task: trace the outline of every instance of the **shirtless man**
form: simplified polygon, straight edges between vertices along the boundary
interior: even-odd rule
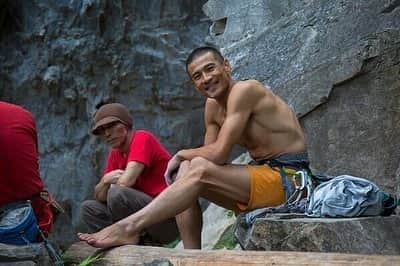
[[[203,197],[219,205],[237,212],[282,204],[288,197],[288,179],[281,177],[281,165],[270,165],[270,161],[284,161],[292,155],[297,158],[304,156],[306,148],[304,135],[296,116],[289,106],[269,89],[256,80],[236,81],[231,78],[231,68],[228,61],[213,47],[199,47],[192,52],[186,62],[187,72],[197,90],[207,97],[205,108],[205,120],[206,132],[203,146],[199,148],[181,150],[172,157],[168,164],[165,176],[170,186],[148,205],[136,213],[94,234],[79,234],[80,239],[95,247],[108,247],[133,243],[137,235],[148,226],[176,215],[178,226],[185,248],[201,248],[201,231],[202,225],[201,212],[197,201],[199,197]],[[238,144],[246,148],[256,164],[263,165],[236,165],[226,164],[234,144]],[[302,158],[303,166],[308,167],[307,159]],[[178,171],[175,179],[173,174]]]

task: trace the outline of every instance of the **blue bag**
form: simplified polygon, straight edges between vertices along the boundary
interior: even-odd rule
[[[15,245],[25,245],[30,243],[37,242],[39,232],[39,228],[37,222],[33,209],[29,201],[19,202],[11,203],[1,208],[0,209],[0,243],[10,244]]]

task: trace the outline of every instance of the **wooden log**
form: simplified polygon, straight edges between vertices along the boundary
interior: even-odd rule
[[[102,260],[95,263],[94,265],[159,265],[194,266],[228,266],[249,265],[253,266],[262,265],[324,265],[329,266],[333,265],[337,266],[348,265],[375,265],[400,265],[400,256],[372,255],[365,255],[334,253],[300,252],[264,251],[219,250],[206,251],[196,250],[183,250],[155,247],[128,245],[105,250],[98,249],[91,247],[85,243],[79,242],[71,246],[63,256],[67,263],[77,263],[90,256],[102,255]]]

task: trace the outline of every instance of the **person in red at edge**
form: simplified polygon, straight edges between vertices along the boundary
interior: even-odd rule
[[[31,113],[20,106],[5,102],[0,101],[0,201],[0,207],[6,206],[6,204],[22,200],[30,200],[40,229],[46,234],[50,232],[53,222],[53,214],[48,202],[40,197],[40,193],[43,189],[43,183],[40,177],[38,161],[38,147],[36,127],[34,119]]]
[[[154,135],[146,130],[133,130],[133,120],[128,110],[124,105],[116,103],[102,105],[95,115],[92,133],[101,137],[112,149],[109,155],[104,175],[95,188],[95,200],[86,200],[81,204],[79,230],[90,232],[96,232],[140,210],[150,202],[167,187],[164,175],[165,170],[171,157],[167,150],[163,147]],[[145,229],[142,234],[153,244],[164,244],[175,240],[179,234],[175,218],[171,218],[165,221]],[[138,244],[140,240],[138,236],[134,244]]]

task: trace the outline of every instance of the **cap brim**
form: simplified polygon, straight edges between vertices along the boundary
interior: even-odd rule
[[[98,121],[92,129],[92,134],[97,135],[99,134],[98,129],[99,131],[99,127],[103,126],[110,123],[118,121],[119,122],[124,123],[119,118],[112,116],[108,116]]]

